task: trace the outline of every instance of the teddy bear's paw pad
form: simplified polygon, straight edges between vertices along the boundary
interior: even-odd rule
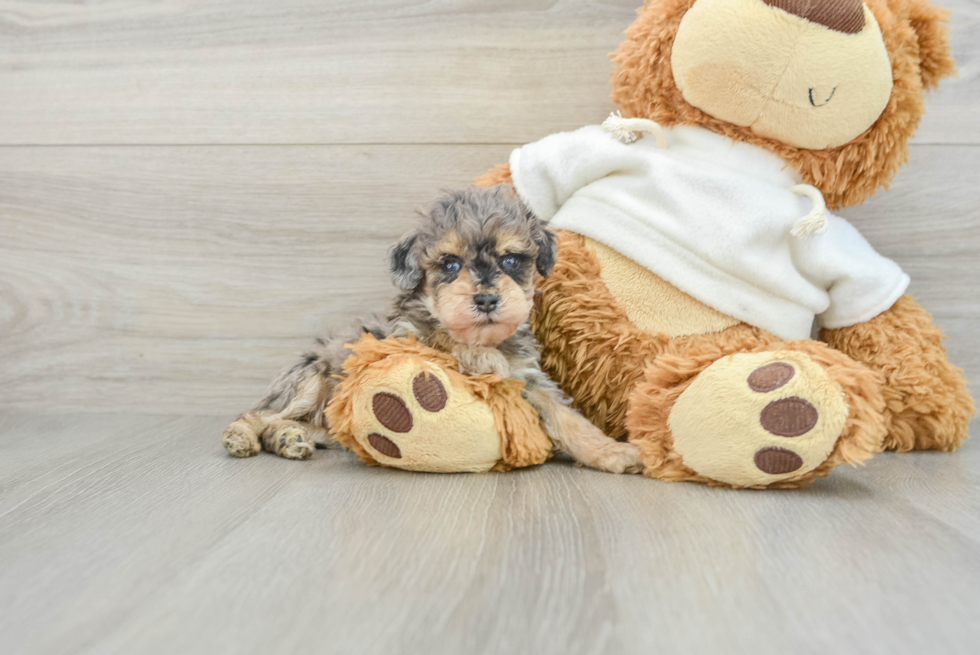
[[[307,438],[305,430],[296,426],[290,426],[275,430],[266,441],[268,449],[280,456],[289,459],[304,460],[309,458],[314,454],[315,444]]]
[[[385,456],[397,459],[401,459],[401,452],[397,445],[389,439],[377,433],[372,433],[368,435],[367,440],[374,449]]]
[[[747,382],[750,388],[754,391],[761,393],[765,393],[776,390],[789,382],[795,376],[795,370],[792,365],[785,362],[774,362],[758,368],[749,375]]]
[[[353,431],[355,439],[375,460],[383,465],[412,470],[437,472],[488,471],[500,460],[500,443],[493,416],[485,403],[477,399],[463,385],[454,385],[446,371],[433,364],[414,358],[406,358],[389,368],[355,395],[353,406]]]
[[[421,373],[414,378],[412,385],[413,393],[416,400],[422,408],[429,412],[439,412],[445,408],[448,400],[448,394],[445,387],[439,379],[433,375]]]
[[[770,447],[759,450],[754,457],[755,464],[758,469],[766,473],[774,475],[779,475],[798,471],[803,465],[803,460],[799,455],[792,451],[782,448],[774,447]]]
[[[772,434],[784,437],[796,437],[805,434],[815,427],[819,420],[818,410],[810,403],[804,399],[796,397],[773,400],[762,411],[760,417],[760,423],[762,427]]]
[[[375,416],[382,426],[395,433],[406,433],[410,432],[414,424],[412,415],[406,404],[401,398],[394,394],[386,392],[379,392],[372,397],[372,409]]]
[[[703,476],[736,486],[763,486],[806,474],[827,461],[844,427],[848,412],[841,387],[827,376],[826,372],[802,352],[780,351],[739,354],[719,360],[703,372],[680,396],[671,411],[668,421],[676,450],[687,466]]]

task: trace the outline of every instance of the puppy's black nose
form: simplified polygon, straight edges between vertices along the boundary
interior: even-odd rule
[[[499,296],[492,294],[478,294],[473,297],[473,302],[476,308],[480,311],[488,314],[493,312],[497,308],[499,301]]]

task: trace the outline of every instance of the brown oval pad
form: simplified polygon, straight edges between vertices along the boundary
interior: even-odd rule
[[[799,455],[789,450],[779,448],[771,447],[760,450],[755,454],[754,459],[756,466],[761,470],[766,473],[775,475],[789,473],[797,470],[803,466],[803,460]]]
[[[818,421],[819,415],[817,410],[810,402],[798,397],[790,397],[771,402],[761,411],[760,420],[762,427],[772,434],[785,437],[797,437],[810,431]]]
[[[754,391],[762,393],[770,392],[783,386],[791,380],[795,374],[795,369],[789,364],[782,362],[774,362],[761,367],[755,370],[748,378],[748,385]]]
[[[389,439],[377,433],[372,433],[367,436],[369,442],[374,449],[383,455],[393,458],[401,458],[400,450],[396,444]]]
[[[447,392],[441,381],[434,375],[430,373],[421,373],[413,379],[413,393],[420,406],[424,409],[430,412],[438,412],[445,408],[448,398]]]
[[[413,428],[413,418],[406,404],[400,397],[388,392],[379,392],[374,395],[372,401],[372,409],[379,422],[386,428],[398,433],[407,433]]]

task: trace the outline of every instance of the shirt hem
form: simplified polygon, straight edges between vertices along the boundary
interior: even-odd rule
[[[838,329],[853,326],[871,320],[891,308],[895,303],[905,292],[910,284],[910,277],[903,272],[896,286],[878,302],[872,305],[871,309],[845,318],[833,318],[826,320],[823,314],[818,317],[820,327],[828,329]]]

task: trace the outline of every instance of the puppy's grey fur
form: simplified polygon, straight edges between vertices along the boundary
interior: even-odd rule
[[[488,188],[446,192],[421,217],[419,225],[394,246],[388,255],[392,278],[399,291],[388,314],[366,317],[321,339],[292,367],[278,376],[266,397],[255,408],[241,416],[224,433],[223,442],[232,456],[245,457],[256,454],[261,448],[287,458],[304,459],[313,454],[314,445],[326,446],[332,441],[324,414],[349,351],[344,345],[358,341],[365,332],[379,338],[413,335],[423,344],[454,354],[462,372],[470,374],[493,373],[525,382],[525,398],[534,406],[555,447],[593,468],[615,472],[637,472],[641,467],[635,446],[610,439],[569,406],[568,399],[540,367],[539,347],[528,322],[536,277],[550,274],[558,252],[555,237],[520,201],[508,185]]]

